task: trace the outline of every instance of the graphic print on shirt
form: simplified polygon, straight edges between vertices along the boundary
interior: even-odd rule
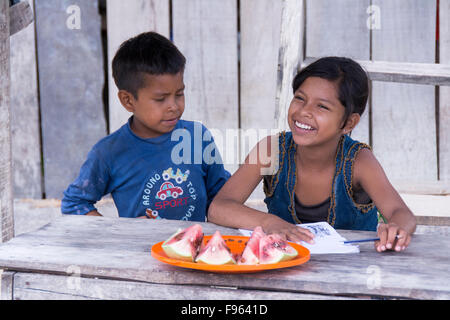
[[[176,199],[180,196],[183,195],[183,189],[177,186],[174,186],[173,183],[169,182],[164,182],[161,186],[159,191],[157,193],[155,198],[158,199],[162,200],[166,200],[167,198],[171,198]]]
[[[170,178],[175,179],[176,183],[181,184],[181,183],[186,181],[189,175],[190,171],[188,170],[183,174],[179,168],[177,169],[176,174],[173,173],[173,169],[171,167],[164,171],[163,170],[162,176],[165,181],[172,179]]]
[[[191,181],[187,181],[191,171],[187,170],[183,173],[178,167],[175,172],[171,166],[160,174],[156,174],[149,179],[144,190],[143,201],[143,205],[146,206],[146,216],[152,219],[162,219],[159,213],[163,210],[173,208],[177,208],[187,206],[184,216],[180,218],[183,220],[189,220],[195,210],[195,206],[192,204],[188,204],[189,197],[194,200],[197,198],[196,191]]]
[[[150,219],[162,219],[159,216],[159,215],[158,211],[154,210],[152,210],[149,208],[147,208],[146,211],[146,216]]]

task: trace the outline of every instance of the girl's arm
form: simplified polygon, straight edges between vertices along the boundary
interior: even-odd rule
[[[266,233],[277,233],[292,241],[306,241],[311,242],[313,235],[309,230],[298,227],[272,214],[253,209],[244,205],[245,202],[263,178],[261,171],[270,166],[270,162],[261,160],[258,150],[266,144],[267,147],[262,150],[271,150],[271,139],[269,137],[260,141],[254,149],[248,155],[245,162],[228,180],[215,197],[209,208],[208,215],[208,221],[221,225],[236,228],[240,228],[252,230],[257,226],[261,226]],[[265,165],[261,163],[269,163]]]
[[[387,224],[380,225],[378,229],[378,233],[380,241],[375,242],[375,248],[380,252],[389,249],[400,251],[405,249],[409,244],[413,233],[416,227],[416,220],[413,214],[398,193],[393,187],[389,181],[383,169],[371,151],[367,149],[361,149],[357,155],[354,166],[353,179],[353,186],[360,186],[370,197],[380,212],[387,221]]]

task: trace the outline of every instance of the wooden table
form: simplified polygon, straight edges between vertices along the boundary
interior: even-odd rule
[[[409,248],[401,253],[389,252],[379,253],[374,250],[373,243],[360,244],[360,254],[340,254],[312,255],[310,260],[305,264],[289,268],[248,274],[219,274],[180,268],[160,262],[149,255],[152,245],[167,238],[179,227],[184,228],[192,223],[182,221],[72,216],[63,216],[38,230],[18,236],[0,246],[1,291],[2,299],[223,299],[259,299],[263,300],[385,298],[450,299],[450,281],[449,270],[450,236],[445,234],[415,235]],[[239,235],[239,231],[209,223],[202,223],[205,234],[210,234],[219,229],[223,235]],[[374,232],[337,230],[340,234],[349,239],[374,236]]]

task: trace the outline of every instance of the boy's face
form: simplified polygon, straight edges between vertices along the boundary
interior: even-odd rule
[[[129,92],[122,90],[119,91],[119,98],[122,104],[126,109],[134,114],[133,120],[131,126],[132,131],[141,138],[153,138],[172,131],[184,112],[185,101],[184,92],[183,72],[173,75],[170,74],[156,75],[145,74],[145,86],[137,91],[137,100]]]

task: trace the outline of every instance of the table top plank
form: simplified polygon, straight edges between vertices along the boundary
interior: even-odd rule
[[[0,268],[16,271],[36,272],[65,275],[69,275],[75,266],[81,272],[81,276],[175,285],[182,284],[216,286],[234,286],[244,289],[252,289],[301,292],[321,294],[360,296],[377,296],[428,299],[450,299],[450,281],[447,270],[450,263],[450,237],[446,235],[414,235],[411,245],[402,253],[391,252],[379,253],[374,250],[372,243],[360,244],[360,254],[340,254],[312,255],[310,261],[302,265],[285,269],[273,270],[248,274],[219,274],[180,268],[162,263],[150,256],[151,245],[166,239],[178,229],[186,227],[193,223],[170,220],[150,220],[96,217],[63,216],[34,232],[23,234],[0,246]],[[201,223],[206,236],[218,230],[224,235],[239,235],[239,231],[209,223]],[[338,230],[340,234],[349,239],[374,236],[373,232]]]
[[[58,300],[65,299],[103,299],[127,299],[138,300],[159,299],[182,300],[191,300],[193,296],[197,300],[303,300],[307,299],[319,300],[330,299],[325,295],[319,295],[304,293],[237,289],[230,287],[214,287],[191,285],[173,285],[117,280],[89,278],[73,278],[69,279],[65,276],[48,274],[28,273],[14,273],[14,299],[23,300],[46,299],[54,299]],[[334,297],[334,299],[344,300],[353,299],[350,297]],[[11,285],[9,291],[11,292]]]

